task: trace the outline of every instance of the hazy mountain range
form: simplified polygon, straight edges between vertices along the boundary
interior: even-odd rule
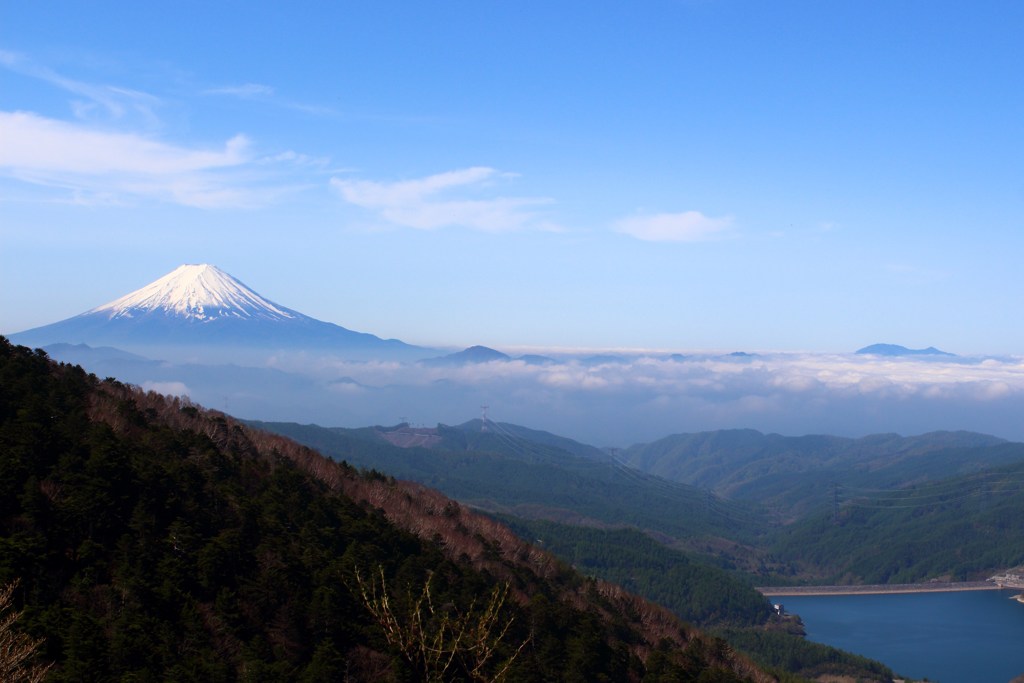
[[[200,403],[251,419],[297,421],[352,427],[408,421],[426,425],[462,423],[489,405],[495,418],[563,433],[590,443],[620,446],[659,439],[667,434],[744,427],[787,434],[827,433],[850,436],[887,432],[906,434],[957,429],[991,433],[1010,439],[1024,439],[1024,427],[1016,417],[1024,407],[1024,366],[1020,359],[956,356],[932,347],[916,350],[892,344],[876,344],[852,353],[787,353],[760,351],[525,350],[513,353],[474,344],[463,350],[425,348],[320,321],[270,300],[212,265],[184,265],[140,289],[67,320],[13,334],[12,342],[46,348],[55,359],[79,363],[101,377],[110,376],[164,393],[185,394]]]

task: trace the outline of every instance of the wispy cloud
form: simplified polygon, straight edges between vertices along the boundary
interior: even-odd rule
[[[70,109],[75,117],[84,120],[94,120],[99,119],[119,121],[134,115],[142,119],[143,123],[151,127],[156,125],[158,121],[155,111],[162,102],[157,96],[134,89],[110,85],[89,83],[69,78],[18,53],[0,50],[0,66],[17,73],[44,81],[78,97],[69,103]]]
[[[240,133],[218,145],[182,143],[167,139],[158,111],[166,104],[161,98],[135,89],[73,79],[20,53],[0,50],[0,68],[46,83],[71,95],[68,102],[69,116],[53,116],[31,111],[0,111],[0,177],[47,190],[42,201],[120,205],[152,200],[202,208],[249,208],[265,206],[286,195],[312,187],[322,188],[322,175],[332,172],[328,159],[313,157],[286,150],[260,156],[247,136]],[[208,93],[247,98],[273,98],[275,89],[264,84],[249,83],[212,89]]]
[[[317,117],[337,117],[340,113],[331,107],[294,101],[278,96],[277,91],[273,86],[257,83],[243,83],[245,84],[230,85],[208,88],[201,91],[202,95],[232,97],[250,101],[256,101],[267,105],[291,110]]]
[[[133,133],[112,132],[89,127],[83,124],[50,119],[30,112],[0,112],[0,174],[27,183],[66,190],[75,201],[115,203],[137,199],[153,199],[204,208],[264,205],[273,191],[257,181],[253,170],[258,163],[247,137],[238,135],[226,141],[220,149],[206,149],[178,146]]]
[[[6,143],[0,149],[0,166],[28,172],[51,171],[98,175],[121,172],[155,175],[179,173],[238,165],[250,158],[248,139],[241,135],[228,140],[222,150],[201,150],[178,147],[129,133],[109,132],[87,128],[81,125],[45,118],[29,112],[0,112],[0,126]]]
[[[615,231],[646,241],[669,242],[694,242],[705,241],[723,237],[732,226],[733,222],[732,217],[711,218],[697,211],[689,211],[680,213],[667,213],[631,216],[618,221],[615,225]]]
[[[520,197],[490,197],[480,198],[466,197],[466,193],[490,190],[495,181],[510,176],[487,167],[472,167],[437,174],[417,179],[393,182],[382,182],[333,178],[330,183],[346,202],[374,212],[386,221],[401,226],[424,230],[432,230],[447,227],[463,227],[490,232],[497,232],[546,227],[536,208],[552,203],[551,199]],[[450,197],[461,191],[462,197]]]
[[[275,91],[273,87],[267,85],[250,83],[240,85],[226,86],[204,90],[205,94],[232,96],[247,99],[262,97],[269,97],[274,95]]]

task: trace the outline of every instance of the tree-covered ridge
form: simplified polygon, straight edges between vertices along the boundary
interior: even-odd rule
[[[506,589],[500,609],[504,637],[492,642],[493,654],[482,664],[463,651],[450,662],[442,680],[488,680],[504,672],[507,681],[580,680],[769,680],[723,642],[684,627],[664,610],[602,582],[584,578],[516,538],[500,524],[470,512],[437,493],[333,462],[282,438],[251,430],[225,416],[85,374],[79,367],[52,364],[45,355],[1,341],[0,354],[0,582],[22,581],[14,597],[24,609],[22,624],[29,636],[45,639],[42,658],[55,664],[47,681],[245,681],[425,680],[435,673],[424,660],[406,656],[367,606],[366,579],[378,575],[395,613],[408,622],[415,617],[418,595],[429,586],[437,620],[477,619],[488,596]],[[426,622],[425,640],[440,627]]]
[[[667,547],[634,529],[598,529],[565,525],[544,521],[529,521],[505,517],[504,521],[516,532],[549,550],[586,575],[603,578],[667,607],[684,620],[722,636],[734,647],[783,676],[794,674],[810,679],[822,677],[848,677],[864,681],[890,681],[894,672],[880,663],[804,639],[799,623],[776,615],[771,603],[744,579],[693,556]]]
[[[984,579],[1000,570],[1024,564],[1024,462],[896,490],[869,490],[837,486],[835,510],[811,516],[779,532],[772,549],[776,556],[789,558],[806,575],[814,576],[822,583],[910,583],[935,579],[959,581]]]
[[[512,441],[497,434],[440,426],[436,431],[445,448],[399,448],[374,435],[379,429],[346,430],[282,423],[266,425],[336,457],[429,484],[466,503],[504,515],[605,528],[632,526],[674,546],[694,551],[719,564],[757,575],[760,585],[798,585],[802,583],[892,583],[924,581],[933,578],[981,578],[1024,562],[1016,520],[1024,519],[1024,510],[1017,510],[1019,485],[1000,474],[1017,472],[1023,465],[997,465],[1024,461],[1024,444],[1005,443],[993,437],[963,432],[937,432],[917,437],[879,435],[857,439],[817,436],[792,438],[741,430],[705,434],[706,459],[751,457],[777,468],[803,467],[805,475],[762,472],[756,495],[762,499],[777,495],[799,499],[799,504],[770,508],[771,514],[628,469],[570,455],[552,443],[532,445],[513,432]],[[961,477],[940,478],[943,472],[969,472]],[[837,470],[837,463],[856,461],[857,465]]]
[[[372,428],[354,430],[287,423],[252,422],[254,426],[282,434],[334,458],[362,467],[378,469],[397,477],[419,481],[465,503],[481,509],[524,517],[608,525],[629,525],[666,535],[697,550],[725,538],[731,543],[750,542],[765,535],[772,520],[756,506],[726,501],[694,487],[672,482],[622,466],[611,458],[582,457],[563,450],[558,443],[535,443],[517,433],[467,431],[463,428],[439,426],[436,431],[441,440],[438,448],[400,448],[380,439]]]
[[[569,453],[576,456],[607,462],[611,457],[605,450],[545,431],[532,429],[520,425],[475,419],[442,431],[447,439],[443,446],[458,450],[485,450],[483,444],[496,445],[503,441],[506,447],[517,449],[525,441],[533,447],[546,447],[555,452]]]
[[[773,612],[770,602],[749,584],[719,567],[713,566],[681,551],[671,549],[633,528],[599,529],[566,525],[540,520],[527,520],[503,517],[503,521],[515,532],[548,550],[586,575],[605,579],[667,607],[683,620],[701,627],[762,625],[768,621]]]
[[[785,436],[746,429],[672,435],[651,443],[635,445],[620,452],[624,461],[639,469],[671,480],[708,488],[727,498],[769,504],[777,508],[782,517],[793,519],[831,502],[833,481],[850,486],[892,489],[1015,462],[1024,462],[1024,444],[1009,443],[992,436],[968,432],[936,432],[908,437],[891,434],[878,434],[856,439],[824,435]]]

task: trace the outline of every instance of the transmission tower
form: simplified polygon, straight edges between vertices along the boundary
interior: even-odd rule
[[[481,432],[486,432],[487,430],[488,415],[487,414],[489,407],[488,405],[481,405]]]

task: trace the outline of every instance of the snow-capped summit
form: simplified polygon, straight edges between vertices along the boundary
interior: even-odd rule
[[[66,320],[10,335],[14,343],[38,346],[61,343],[109,346],[146,353],[157,351],[164,357],[181,347],[188,347],[191,358],[199,350],[231,353],[232,349],[264,350],[325,351],[353,358],[386,357],[422,357],[427,350],[392,339],[387,340],[315,319],[270,301],[227,273],[210,264],[181,266],[146,286],[108,303]]]
[[[106,314],[111,318],[131,318],[156,312],[199,321],[211,321],[220,318],[240,318],[272,320],[296,319],[302,315],[267,300],[239,281],[215,266],[207,264],[187,264],[179,267],[170,273],[144,287],[111,302],[93,309],[87,313]]]

